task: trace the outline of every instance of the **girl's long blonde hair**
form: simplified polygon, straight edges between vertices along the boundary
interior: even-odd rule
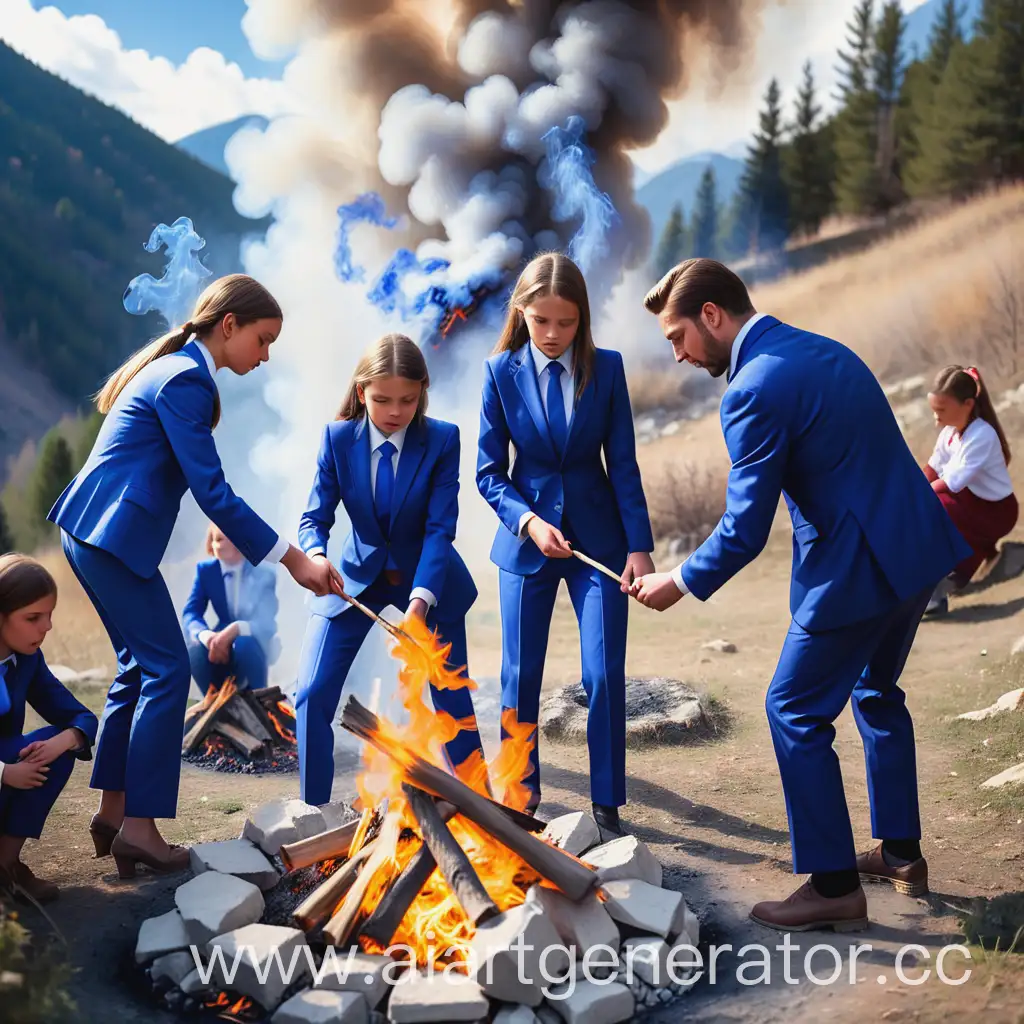
[[[180,327],[156,339],[133,354],[107,379],[95,399],[98,410],[104,414],[108,413],[123,390],[134,377],[156,359],[181,350],[193,336],[202,339],[229,313],[233,313],[239,325],[243,326],[261,319],[284,319],[279,304],[264,286],[248,275],[234,274],[217,279],[209,285],[198,299],[190,319]],[[213,422],[214,427],[220,418],[220,396],[216,394]]]
[[[582,272],[571,259],[556,251],[536,256],[520,274],[510,298],[507,319],[493,352],[516,351],[529,342],[530,337],[524,314],[524,309],[538,299],[554,295],[574,303],[579,311],[579,322],[573,344],[573,355],[576,397],[581,395],[592,375],[596,352],[591,330],[591,318],[587,288]]]
[[[376,380],[388,377],[398,377],[422,384],[421,391],[414,422],[420,423],[425,415],[428,401],[429,375],[425,359],[421,350],[409,337],[395,332],[382,337],[367,350],[361,358],[355,370],[346,395],[336,417],[339,421],[361,419],[366,413],[366,407],[359,395],[359,390]]]

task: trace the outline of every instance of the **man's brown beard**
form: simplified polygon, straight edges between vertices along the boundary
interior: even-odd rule
[[[704,367],[713,378],[719,377],[729,369],[731,353],[724,344],[715,339],[701,319],[697,318],[695,324],[703,342],[705,351],[707,357],[704,363]]]

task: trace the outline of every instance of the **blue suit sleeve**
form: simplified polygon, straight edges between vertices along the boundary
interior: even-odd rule
[[[198,642],[199,633],[209,628],[205,619],[205,615],[209,602],[209,598],[205,590],[202,573],[198,565],[190,594],[185,604],[182,615],[183,624],[187,638],[192,641]]]
[[[79,701],[50,671],[41,655],[36,671],[27,689],[26,701],[45,721],[61,729],[77,728],[84,734],[88,742],[87,748],[74,752],[77,759],[88,760],[92,757],[91,749],[98,731],[98,721],[95,715]]]
[[[509,476],[509,450],[511,439],[500,397],[490,364],[485,364],[485,376],[482,396],[476,480],[479,492],[494,510],[503,524],[518,537],[520,522],[524,514],[534,511],[513,485]]]
[[[721,414],[724,434],[732,465],[728,479],[726,511],[710,537],[684,563],[680,572],[687,587],[699,600],[706,600],[761,552],[767,542],[781,494],[788,449],[786,424],[761,395],[750,390],[735,389],[727,391],[722,401]]]
[[[331,443],[329,426],[324,429],[320,449],[318,453],[316,474],[307,503],[307,509],[300,518],[299,533],[299,546],[306,553],[319,547],[326,554],[330,531],[334,524],[336,509],[341,500],[341,493]]]
[[[156,412],[191,491],[201,509],[224,533],[252,564],[258,564],[268,555],[278,541],[277,535],[227,484],[212,433],[213,393],[191,373],[180,373],[169,379],[160,390],[155,401]]]
[[[621,356],[616,353],[609,432],[604,441],[604,452],[609,478],[615,493],[630,552],[653,552],[654,544],[648,509],[636,456],[635,434],[626,378]]]
[[[457,528],[460,454],[461,447],[458,428],[453,426],[432,472],[423,546],[411,589],[423,588],[439,599],[444,585]]]

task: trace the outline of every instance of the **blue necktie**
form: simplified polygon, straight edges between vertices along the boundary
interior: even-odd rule
[[[381,455],[377,467],[374,494],[374,510],[384,536],[388,538],[390,527],[390,513],[395,480],[393,461],[393,455],[397,450],[395,445],[389,441],[385,441],[376,450]]]
[[[558,455],[563,456],[567,437],[567,425],[565,404],[562,392],[561,377],[565,367],[557,361],[553,361],[548,364],[547,404],[547,415],[550,435]]]
[[[0,663],[0,716],[7,714],[11,708],[11,701],[5,679],[8,669],[11,663],[9,662]]]

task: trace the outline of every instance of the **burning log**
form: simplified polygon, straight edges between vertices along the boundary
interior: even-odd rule
[[[546,843],[518,826],[491,801],[457,779],[403,747],[397,748],[382,732],[378,717],[361,705],[355,697],[349,697],[341,718],[342,725],[356,736],[372,744],[404,769],[405,778],[416,786],[455,805],[461,814],[505,845],[538,873],[572,899],[581,900],[596,882],[596,874],[574,857]]]
[[[362,848],[360,855],[373,848],[354,883],[348,890],[340,906],[323,929],[324,940],[339,949],[344,949],[352,934],[364,899],[374,878],[382,868],[394,860],[401,831],[401,812],[390,812],[382,827],[380,836],[372,843]]]
[[[346,858],[360,821],[356,819],[341,826],[296,842],[282,845],[279,852],[287,873],[327,860]]]
[[[249,694],[265,705],[272,705],[283,698],[283,692],[279,686],[270,686],[261,688],[249,689]]]
[[[189,707],[185,713],[184,723],[186,731],[196,719],[205,712],[216,697],[217,689],[210,685],[202,699]]]
[[[376,840],[365,845],[355,856],[335,872],[306,899],[293,913],[293,919],[297,927],[305,931],[310,931],[332,915],[335,909],[350,890],[360,873],[362,866],[371,856],[375,850]]]
[[[244,730],[228,722],[219,721],[215,724],[211,731],[222,736],[226,739],[247,758],[251,759],[263,746],[263,741],[255,738]]]
[[[273,735],[273,730],[267,728],[252,706],[251,702],[245,699],[247,695],[243,693],[227,703],[224,708],[224,715],[262,744],[270,741]],[[259,704],[265,718],[266,714]]]
[[[482,884],[467,855],[447,827],[433,799],[421,789],[406,783],[401,787],[420,828],[422,838],[467,917],[476,925],[497,915],[500,911]]]
[[[236,691],[233,681],[229,679],[223,683],[197,721],[185,736],[183,742],[182,753],[188,753],[193,751],[212,729],[219,711],[234,695]]]
[[[240,694],[239,704],[245,709],[242,713],[251,715],[254,719],[266,733],[268,740],[275,736],[280,736],[280,730],[275,724],[265,704],[259,699],[254,697],[247,690]]]

